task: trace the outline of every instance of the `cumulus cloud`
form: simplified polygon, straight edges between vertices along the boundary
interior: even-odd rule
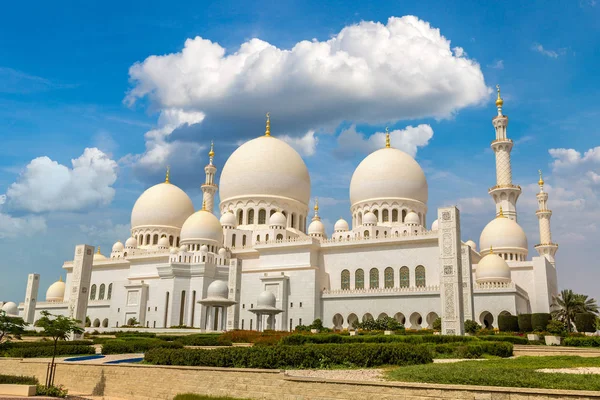
[[[32,216],[32,215],[21,217],[16,217],[0,212],[0,238],[11,238],[23,236],[31,236],[44,231],[47,229],[45,218],[38,216]]]
[[[553,171],[558,171],[571,170],[578,167],[584,167],[591,168],[600,166],[600,146],[587,150],[583,155],[578,151],[574,149],[569,149],[561,148],[549,150],[549,154],[554,158],[552,165]]]
[[[504,69],[504,64],[503,60],[497,60],[493,63],[487,66],[490,68],[495,69]]]
[[[280,136],[280,139],[286,142],[302,155],[307,156],[312,156],[316,152],[316,148],[318,143],[318,139],[315,135],[315,130],[310,130],[303,136],[298,138],[287,135]]]
[[[384,132],[377,132],[368,137],[361,133],[356,131],[355,124],[340,133],[338,139],[338,147],[337,152],[341,154],[353,154],[358,153],[363,154],[367,154],[384,147],[386,141]],[[415,157],[418,149],[427,145],[433,136],[433,130],[429,124],[422,124],[415,127],[409,125],[404,129],[390,131],[390,140],[393,147],[400,149]]]
[[[534,43],[532,46],[532,50],[539,53],[551,58],[557,58],[561,55],[565,55],[565,49],[559,49],[558,51],[546,49],[542,45],[538,43]]]
[[[108,205],[112,200],[116,191],[112,187],[117,177],[117,163],[97,148],[86,148],[81,156],[71,160],[72,168],[58,163],[45,156],[34,159],[25,168],[16,181],[9,186],[6,193],[6,207],[11,210],[26,211],[36,213],[55,211],[80,211],[95,206]]]

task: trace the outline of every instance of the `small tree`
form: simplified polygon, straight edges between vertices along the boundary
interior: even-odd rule
[[[53,315],[46,311],[41,311],[42,317],[36,322],[36,326],[42,328],[45,334],[53,339],[54,344],[53,353],[49,375],[47,376],[46,385],[49,386],[53,385],[55,359],[58,340],[66,340],[73,334],[82,334],[85,330],[80,326],[82,321],[60,315]]]
[[[14,339],[21,339],[21,335],[25,332],[25,326],[29,325],[21,318],[19,317],[8,316],[6,312],[0,309],[0,344],[6,341]]]
[[[554,335],[559,336],[564,335],[565,331],[565,323],[561,321],[557,320],[553,320],[548,323],[546,330],[550,333]]]
[[[472,320],[466,320],[464,323],[464,329],[466,333],[474,334],[481,329],[481,325]]]
[[[436,331],[441,331],[442,327],[442,321],[440,317],[439,317],[435,319],[432,325],[432,328]]]

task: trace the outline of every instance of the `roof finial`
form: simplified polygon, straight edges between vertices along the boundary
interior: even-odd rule
[[[490,254],[494,254],[493,249],[492,245],[491,247],[490,245]]]
[[[206,201],[203,201],[203,203],[202,210],[206,210]]]
[[[320,220],[320,218],[318,214],[319,207],[318,202],[318,198],[315,198],[314,213],[313,221],[318,220]]]
[[[501,97],[500,88],[499,84],[496,85],[497,91],[497,98],[495,103],[498,109],[498,115],[502,115],[502,112],[503,100]]]
[[[97,248],[97,254],[101,254],[100,250],[101,251],[100,246],[99,245]]]
[[[166,170],[166,174],[165,183],[170,183],[170,166],[167,166]]]
[[[543,177],[542,175],[542,171],[540,170],[538,170],[539,175],[539,179],[538,184],[539,185],[541,189],[543,189],[544,183]]]
[[[211,145],[210,150],[208,154],[209,156],[210,163],[212,166],[214,155],[215,155],[214,150],[214,141],[211,140]]]
[[[267,121],[266,119],[266,127],[265,136],[269,137],[271,136],[270,129],[270,114],[268,111],[266,114]]]
[[[502,207],[500,205],[499,211],[498,218],[503,218],[506,216],[504,216]]]
[[[390,136],[389,129],[387,126],[385,130],[386,134],[386,148],[390,148],[391,147],[390,142]]]
[[[60,275],[59,278],[59,282],[63,282],[62,277],[62,275]]]

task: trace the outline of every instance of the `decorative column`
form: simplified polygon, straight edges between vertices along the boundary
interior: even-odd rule
[[[229,292],[228,296],[229,300],[235,301],[235,303],[228,307],[227,316],[227,322],[226,329],[229,330],[239,329],[240,304],[241,286],[241,268],[242,270],[241,260],[235,259],[230,259],[228,284]]]
[[[442,334],[449,335],[464,335],[463,280],[462,259],[460,233],[460,221],[459,210],[455,207],[438,208],[440,261],[440,287],[442,330]]]
[[[24,321],[30,324],[34,323],[35,312],[38,294],[39,288],[39,282],[40,274],[29,274],[28,277],[24,307],[24,313],[23,317]]]
[[[81,321],[80,326],[84,329],[89,295],[89,291],[93,258],[93,253],[94,247],[89,245],[76,245],[71,283],[71,293],[69,299],[69,304],[68,309],[70,317]],[[71,340],[80,340],[84,335],[71,335]]]
[[[474,315],[473,285],[472,266],[470,248],[468,245],[461,245],[462,280],[463,300],[463,310],[464,316],[463,321],[470,320],[475,320]]]
[[[536,245],[535,248],[541,256],[545,256],[550,261],[552,265],[555,265],[555,255],[559,245],[552,242],[550,220],[553,212],[547,208],[548,194],[544,190],[544,183],[541,170],[539,172],[540,178],[538,182],[540,189],[539,193],[536,195],[538,202],[538,210],[535,212],[539,222],[540,240],[540,244]]]
[[[513,141],[507,138],[507,133],[508,117],[502,113],[503,100],[500,95],[500,88],[497,84],[497,90],[498,96],[496,102],[498,113],[492,120],[496,133],[496,139],[492,142],[491,147],[495,153],[496,163],[496,185],[489,189],[488,193],[492,196],[496,204],[496,211],[498,216],[501,207],[504,211],[504,213],[509,219],[517,220],[516,202],[521,192],[520,186],[513,185],[512,180],[512,171],[510,155],[513,145]]]
[[[203,202],[207,211],[214,213],[214,197],[219,187],[215,183],[215,175],[217,168],[213,164],[214,154],[214,144],[211,140],[211,147],[209,153],[209,164],[205,168],[205,175],[206,173],[205,183],[201,187],[203,194]]]

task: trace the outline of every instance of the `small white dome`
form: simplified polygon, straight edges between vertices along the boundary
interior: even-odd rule
[[[325,227],[323,223],[318,219],[316,219],[311,222],[308,228],[308,234],[311,235],[320,235],[325,236]]]
[[[96,252],[93,257],[93,261],[102,261],[107,260],[107,257],[100,253],[100,247],[98,247]]]
[[[220,248],[218,251],[219,256],[221,257],[225,257],[227,253],[226,249],[224,248]]]
[[[179,249],[175,247],[171,247],[170,250],[170,254],[177,254],[179,250],[177,250]]]
[[[432,224],[431,226],[431,230],[434,231],[438,231],[438,228],[439,222],[437,218]]]
[[[273,307],[273,309],[276,305],[276,298],[274,294],[272,292],[268,291],[264,291],[258,296],[257,305],[259,307]]]
[[[500,253],[507,253],[514,251],[527,254],[528,248],[528,243],[526,235],[524,231],[516,221],[502,216],[499,216],[486,225],[481,234],[479,243],[479,247],[482,254],[487,254],[491,248]]]
[[[469,246],[473,251],[477,251],[477,247],[476,243],[472,240],[468,240],[468,241],[464,243]]]
[[[506,261],[496,254],[490,253],[481,259],[477,265],[476,270],[476,279],[477,283],[496,282],[510,282],[510,269]]]
[[[235,215],[230,211],[228,211],[221,216],[220,221],[221,225],[224,227],[230,227],[235,228],[237,225],[237,223]]]
[[[217,244],[221,244],[223,239],[223,230],[220,221],[211,213],[205,210],[200,210],[189,217],[184,223],[181,229],[181,235],[180,233],[181,242],[192,242],[205,241],[216,242]]]
[[[416,225],[420,225],[420,219],[418,215],[418,214],[413,211],[411,211],[406,215],[405,220],[405,224]]]
[[[128,238],[125,244],[125,247],[128,248],[134,249],[137,248],[138,243],[135,237],[131,237],[129,238]]]
[[[206,245],[202,245],[200,248],[201,253],[203,254],[207,254],[208,252],[208,246]]]
[[[337,232],[344,232],[349,230],[349,225],[347,221],[342,218],[341,218],[335,223],[334,227],[334,231]]]
[[[64,295],[66,286],[61,277],[60,279],[51,285],[48,289],[46,293],[46,302],[60,302],[64,301]]]
[[[182,252],[187,252],[188,250],[188,246],[184,244],[180,246],[179,251]]]
[[[112,248],[112,252],[121,252],[124,250],[124,246],[122,242],[121,241],[117,241],[113,246]]]
[[[363,221],[362,219],[363,225],[376,225],[377,223],[377,218],[374,213],[373,213],[369,211],[363,215]]]
[[[170,243],[168,238],[163,236],[159,239],[157,244],[158,246],[159,247],[166,248],[170,247]]]
[[[209,285],[207,289],[207,298],[221,298],[228,299],[228,286],[224,281],[220,280],[216,280]]]
[[[181,228],[188,217],[194,213],[194,209],[192,201],[186,193],[178,187],[170,183],[165,182],[153,186],[146,190],[142,194],[137,200],[132,210],[131,217],[131,226],[133,230],[139,227],[149,226],[172,227]]]
[[[269,221],[269,225],[272,226],[280,226],[285,228],[287,224],[287,220],[285,216],[282,212],[277,211],[270,216]]]
[[[2,310],[6,312],[6,314],[13,316],[19,315],[18,314],[18,307],[16,303],[12,302],[7,302],[2,306]]]

